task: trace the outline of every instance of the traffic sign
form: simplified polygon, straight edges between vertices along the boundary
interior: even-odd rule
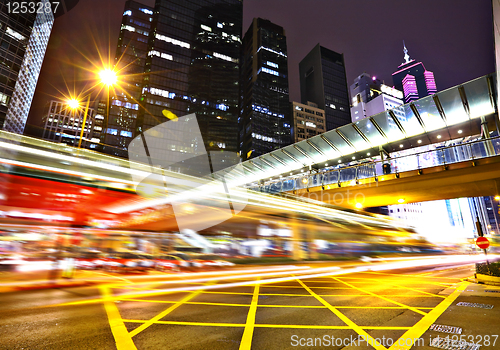
[[[487,238],[485,237],[478,237],[476,240],[476,245],[481,249],[486,249],[488,248],[490,244]]]

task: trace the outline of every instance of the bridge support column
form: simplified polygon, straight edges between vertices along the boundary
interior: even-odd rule
[[[314,222],[307,224],[307,232],[308,244],[309,258],[312,259],[318,259],[318,254],[316,244],[314,243],[316,235],[317,226]]]
[[[303,241],[302,232],[302,225],[297,219],[295,215],[293,215],[291,221],[292,240],[291,243],[292,255],[292,259],[297,260],[302,260],[305,258],[303,249],[302,248]]]

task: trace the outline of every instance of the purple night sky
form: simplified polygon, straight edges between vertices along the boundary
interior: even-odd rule
[[[264,18],[284,27],[287,36],[290,101],[300,101],[298,66],[301,59],[318,43],[327,48],[344,54],[348,84],[352,84],[354,78],[364,72],[374,75],[392,86],[392,74],[403,61],[403,39],[406,44],[411,58],[422,61],[427,69],[434,72],[438,91],[495,71],[491,0],[485,0],[263,0],[244,0],[244,13],[243,34],[247,30],[253,17]],[[92,62],[100,62],[99,56],[114,58],[125,0],[80,0],[79,4],[68,13],[59,18],[55,23],[30,114],[29,123],[39,124],[45,103],[49,100],[74,91],[79,92],[91,77]],[[142,0],[144,4],[154,5],[154,0]],[[33,127],[26,131],[33,134]]]

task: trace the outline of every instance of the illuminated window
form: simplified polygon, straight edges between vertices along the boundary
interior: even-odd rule
[[[159,40],[165,41],[170,43],[174,45],[184,47],[189,49],[190,48],[190,44],[182,41],[165,36],[160,34],[156,34],[156,38]]]
[[[139,8],[139,10],[146,14],[151,15],[153,15],[153,11],[147,9],[141,8]]]
[[[276,71],[269,69],[265,67],[262,67],[262,71],[266,73],[271,74],[277,76],[279,76],[279,73]]]
[[[215,57],[228,61],[237,63],[238,61],[238,60],[233,58],[229,56],[224,55],[216,52],[214,52],[213,55]]]
[[[212,30],[212,28],[208,26],[201,24],[201,28],[207,31],[211,32]]]
[[[124,29],[129,31],[134,32],[136,31],[134,27],[127,25],[122,25],[121,29],[123,30]]]
[[[16,39],[21,41],[26,40],[26,37],[22,35],[16,31],[15,31],[9,27],[7,27],[6,30],[6,34],[7,34],[12,37]]]

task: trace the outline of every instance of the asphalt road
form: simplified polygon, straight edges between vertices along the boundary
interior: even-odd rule
[[[407,267],[398,262],[372,262],[339,268],[330,263],[296,267],[276,267],[247,268],[239,271],[220,271],[164,277],[148,276],[137,278],[122,276],[114,282],[96,286],[0,293],[0,349],[231,349],[434,349],[444,344],[439,341],[428,347],[435,337],[454,336],[433,324],[462,328],[462,340],[481,345],[481,349],[500,349],[500,340],[494,340],[500,329],[500,287],[478,285],[460,280],[473,275],[473,264],[467,263],[429,261],[429,266],[408,267],[423,260],[406,261]],[[419,343],[412,347],[413,338]]]

